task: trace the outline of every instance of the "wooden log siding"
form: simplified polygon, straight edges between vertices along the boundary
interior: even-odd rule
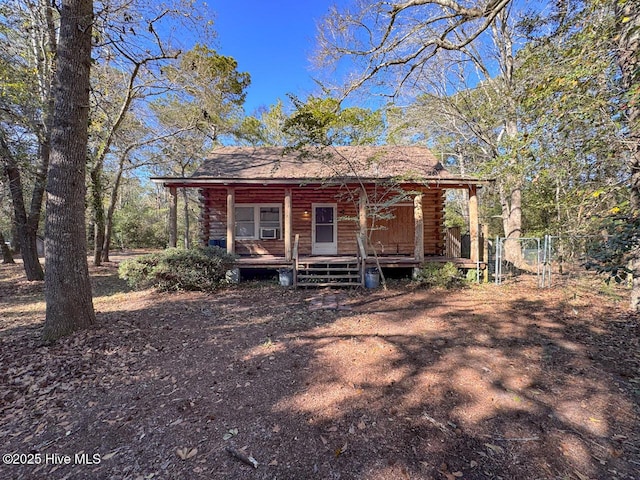
[[[225,188],[220,188],[216,189],[206,188],[207,193],[205,197],[207,204],[203,206],[203,210],[208,211],[209,218],[208,227],[208,237],[205,242],[214,239],[221,239],[226,237],[226,197],[227,193]]]
[[[407,197],[407,200],[389,208],[389,212],[394,218],[379,221],[378,227],[385,227],[386,229],[377,229],[372,232],[371,241],[379,254],[395,255],[396,254],[413,256],[415,252],[414,246],[415,242],[414,207],[413,198],[416,192],[422,192],[423,232],[424,255],[442,255],[444,251],[444,228],[443,224],[444,214],[445,193],[444,189],[432,187],[426,187],[415,185],[410,185],[405,188],[414,195]],[[383,203],[385,197],[378,200]]]
[[[354,187],[348,190],[338,187],[306,186],[261,186],[253,185],[249,187],[235,186],[235,204],[277,204],[281,206],[282,218],[282,228],[284,229],[284,210],[285,188],[291,188],[292,210],[292,236],[299,235],[299,255],[312,255],[312,203],[333,203],[337,204],[338,228],[338,255],[355,255],[357,251],[356,235],[359,231],[359,189]],[[411,186],[407,190],[423,192],[424,242],[424,255],[440,255],[444,253],[444,232],[443,228],[444,190],[439,188],[431,188]],[[202,196],[205,202],[202,206],[204,214],[208,213],[208,231],[208,237],[204,241],[226,237],[226,222],[227,218],[226,205],[227,192],[226,187],[219,187],[208,187]],[[285,256],[285,243],[283,239],[265,240],[249,240],[235,239],[235,252],[241,255],[266,255]],[[413,237],[400,247],[392,246],[385,249],[385,254],[411,254],[413,250]]]

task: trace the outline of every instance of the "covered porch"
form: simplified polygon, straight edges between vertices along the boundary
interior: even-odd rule
[[[174,247],[177,243],[178,188],[199,188],[201,200],[201,245],[221,245],[227,252],[238,256],[237,267],[240,271],[252,269],[281,269],[293,271],[293,285],[363,285],[367,270],[374,267],[388,269],[417,268],[423,264],[452,262],[460,269],[486,269],[478,215],[478,189],[482,186],[480,181],[456,182],[440,182],[436,185],[418,184],[403,185],[404,197],[392,207],[393,214],[377,231],[372,228],[372,186],[351,186],[349,200],[340,199],[344,186],[305,185],[277,182],[246,183],[232,185],[216,182],[175,180],[164,184],[169,190],[169,246]],[[448,189],[464,189],[468,194],[469,237],[470,241],[469,258],[454,255],[446,248],[443,224],[444,192]],[[264,238],[258,218],[262,213],[262,205],[280,219],[273,224],[273,238]],[[246,219],[236,216],[249,206],[256,209],[256,223],[249,228],[255,237],[248,238],[238,225],[246,225]],[[331,212],[332,223],[321,224],[323,229],[332,233],[321,235],[315,207]],[[333,243],[333,250],[320,244],[324,240],[325,236],[329,246]]]
[[[293,241],[296,234],[301,236],[300,254],[341,256],[358,254],[355,236],[363,238],[368,253],[384,257],[410,257],[420,264],[426,258],[446,255],[443,225],[444,191],[452,189],[462,189],[468,192],[468,209],[470,248],[469,262],[476,263],[481,257],[480,226],[478,216],[478,192],[481,182],[470,182],[463,184],[407,185],[404,201],[393,204],[391,220],[378,222],[378,230],[374,231],[371,221],[372,199],[366,187],[352,188],[350,201],[336,200],[340,193],[339,188],[329,189],[325,186],[273,185],[268,183],[231,186],[227,185],[184,182],[165,182],[169,192],[169,247],[175,247],[177,243],[177,205],[179,188],[199,188],[201,200],[201,245],[223,245],[227,252],[260,261],[271,263],[278,261],[290,262],[293,258]],[[251,225],[253,237],[241,236],[238,223],[246,223],[246,219],[237,217],[240,208],[247,209],[247,205],[274,207],[275,223],[269,225],[274,228],[269,238],[265,237],[259,224]],[[320,225],[319,211],[331,217],[328,224]],[[333,245],[333,249],[315,249],[324,240]],[[265,257],[258,260],[253,257]]]

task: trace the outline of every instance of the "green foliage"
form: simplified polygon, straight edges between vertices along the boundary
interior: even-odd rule
[[[237,71],[237,61],[231,57],[220,55],[214,50],[202,45],[196,45],[193,49],[185,53],[178,62],[162,71],[173,87],[171,95],[166,95],[154,102],[151,107],[162,126],[182,132],[173,135],[169,146],[171,157],[186,158],[194,155],[200,159],[203,155],[201,151],[211,147],[211,142],[215,142],[222,136],[239,134],[242,130],[242,108],[251,79],[249,73]]]
[[[629,267],[630,262],[635,258],[640,247],[640,217],[622,216],[618,215],[604,220],[603,229],[608,235],[602,242],[594,245],[587,254],[589,260],[585,263],[585,267],[605,276],[608,283],[612,279],[617,283],[623,282],[632,271]]]
[[[316,97],[310,96],[305,103],[296,98],[292,98],[295,109],[293,113],[284,123],[284,132],[303,145],[337,146],[354,145],[370,145],[378,143],[384,130],[384,120],[380,111],[372,111],[364,108],[354,107],[342,108],[339,100],[329,97]]]
[[[144,288],[153,287],[160,291],[195,290],[212,291],[220,287],[224,282],[226,273],[232,266],[236,258],[219,247],[200,247],[187,250],[174,248],[128,260],[120,264],[119,271],[120,278],[127,280],[128,284],[135,288]]]
[[[414,280],[419,286],[442,288],[452,288],[461,284],[460,272],[456,266],[451,261],[443,264],[430,262],[422,265]]]
[[[168,242],[167,220],[168,210],[163,202],[163,208],[159,208],[158,192],[149,185],[142,184],[138,177],[123,178],[119,194],[118,207],[114,214],[113,223],[113,238],[112,247],[117,248],[164,248]]]
[[[116,212],[115,217],[114,233],[117,247],[126,248],[161,248],[167,245],[168,239],[164,217],[158,218],[154,211],[151,211],[142,207],[127,206],[121,210]]]
[[[465,279],[467,283],[476,283],[478,279],[478,270],[476,269],[470,269],[466,271]]]
[[[284,127],[285,123],[289,117],[285,111],[283,102],[279,100],[274,104],[267,108],[263,107],[253,116],[245,117],[237,133],[239,138],[244,142],[251,145],[272,146],[290,146],[294,140],[285,131]]]

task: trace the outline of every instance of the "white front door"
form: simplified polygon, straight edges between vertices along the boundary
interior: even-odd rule
[[[337,212],[336,204],[312,204],[312,255],[337,255]]]

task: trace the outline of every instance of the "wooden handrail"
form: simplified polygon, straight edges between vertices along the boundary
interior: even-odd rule
[[[293,283],[294,289],[297,285],[297,275],[299,256],[299,234],[295,234],[293,247],[292,251],[293,269],[292,273],[293,275]]]
[[[299,257],[299,234],[295,234],[294,241],[294,243],[292,255],[294,262],[297,264]]]

